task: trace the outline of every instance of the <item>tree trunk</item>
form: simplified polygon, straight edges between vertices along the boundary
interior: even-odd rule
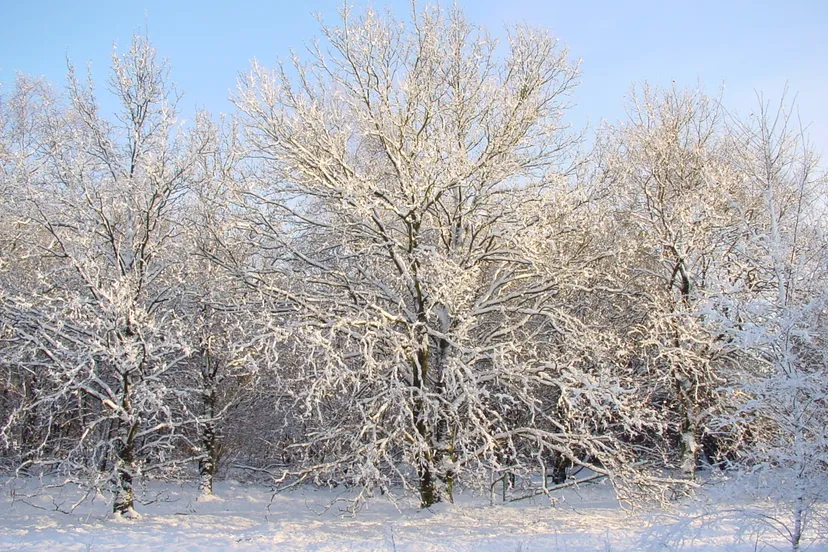
[[[804,501],[801,492],[795,501],[794,512],[794,526],[791,535],[792,552],[800,552],[802,532],[803,532],[803,516],[805,512]]]
[[[113,505],[113,513],[129,518],[139,517],[134,509],[134,495],[133,476],[135,467],[134,440],[139,424],[135,422],[129,428],[127,434],[116,442],[116,454],[115,497]]]
[[[217,435],[214,420],[216,398],[214,388],[210,392],[204,395],[204,408],[206,420],[204,424],[201,437],[202,445],[202,455],[199,460],[198,468],[199,474],[199,481],[198,488],[200,496],[209,496],[213,494],[213,482],[217,464]]]
[[[418,468],[418,474],[420,482],[420,489],[421,507],[426,508],[440,502],[440,495],[437,488],[428,452],[422,454]]]
[[[443,486],[446,498],[449,502],[453,502],[453,487],[455,474],[453,467],[456,457],[454,450],[454,437],[445,415],[439,413],[435,428],[433,444],[434,452],[434,464],[438,471],[438,477]],[[437,378],[436,391],[442,398],[444,394],[445,386],[443,371],[449,345],[445,339],[439,339],[436,348],[432,369],[436,370]],[[447,321],[441,324],[441,330],[446,334],[448,330]]]
[[[692,384],[686,377],[680,376],[676,380],[676,389],[679,401],[679,413],[681,418],[680,433],[680,469],[685,476],[694,478],[696,470],[699,448],[696,437],[697,431],[693,399],[691,395]]]
[[[694,393],[697,389],[697,384],[682,371],[682,366],[674,366],[676,396],[679,402],[680,430],[680,468],[683,474],[691,479],[695,476],[699,446],[697,442],[697,425],[695,417],[695,400]],[[673,247],[672,252],[676,257],[676,262],[670,282],[670,288],[677,284],[681,297],[681,304],[685,310],[690,308],[691,281],[684,260],[677,250]],[[674,327],[673,343],[677,350],[683,349],[678,328]],[[679,306],[675,305],[675,310],[679,311]]]
[[[435,465],[438,471],[438,476],[443,486],[446,498],[449,502],[453,502],[453,487],[455,474],[454,473],[453,464],[455,457],[453,446],[453,437],[450,432],[448,422],[442,417],[438,420],[435,435]]]
[[[131,373],[127,372],[122,375],[123,383],[121,405],[122,413],[129,422],[119,420],[118,427],[118,436],[115,441],[115,454],[116,458],[115,473],[115,498],[113,504],[113,513],[128,518],[135,518],[139,516],[134,509],[134,490],[133,483],[135,466],[135,445],[134,441],[139,427],[139,421],[134,419],[131,399],[132,391]]]
[[[425,407],[426,377],[428,372],[429,353],[427,336],[423,336],[421,345],[416,354],[413,364],[413,385],[417,394],[414,398],[412,408],[414,420],[414,424],[424,449],[417,453],[416,464],[419,480],[421,503],[421,507],[425,508],[440,502],[440,496],[436,484],[433,462],[434,458],[432,447],[431,437],[426,418],[427,414]]]
[[[559,485],[566,482],[568,475],[567,471],[571,464],[568,458],[559,453],[555,453],[551,476],[554,485]]]
[[[201,437],[201,456],[198,461],[199,481],[198,488],[200,496],[209,496],[213,494],[213,482],[217,467],[218,455],[218,438],[215,421],[217,400],[217,376],[219,364],[212,356],[210,345],[211,341],[208,337],[202,349],[201,382],[203,391],[201,395],[203,412],[203,421]]]

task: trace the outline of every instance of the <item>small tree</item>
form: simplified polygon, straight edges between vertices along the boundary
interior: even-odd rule
[[[25,224],[25,198],[19,192],[22,188],[39,179],[45,170],[50,117],[54,117],[59,107],[58,99],[46,82],[19,74],[9,95],[0,95],[0,212],[0,313],[4,312],[11,298],[27,293],[31,285],[31,275],[37,272],[39,267],[36,257],[30,254],[31,246],[37,244],[38,234],[33,235],[30,225]],[[13,352],[19,349],[21,342],[6,317],[0,314],[0,389],[0,425],[5,426],[22,403],[33,400],[38,380],[37,373],[16,362]],[[17,452],[20,457],[24,457],[37,447],[36,412],[29,412],[24,420],[12,430],[15,447],[11,452]]]
[[[629,121],[604,130],[601,137],[601,164],[605,183],[613,199],[619,239],[625,241],[622,267],[625,288],[640,298],[629,307],[627,337],[633,349],[654,404],[663,404],[664,417],[678,441],[680,471],[692,478],[699,462],[703,436],[711,440],[710,415],[727,410],[725,398],[716,391],[734,372],[731,355],[735,347],[722,338],[720,331],[704,313],[721,275],[730,270],[734,249],[743,241],[739,210],[732,205],[744,203],[743,187],[731,155],[724,124],[724,113],[717,101],[696,91],[660,90],[644,86],[630,98]]]
[[[205,112],[198,116],[195,131],[206,145],[198,160],[194,186],[191,191],[186,224],[189,262],[180,284],[181,293],[177,307],[186,320],[188,337],[193,349],[190,367],[176,383],[177,387],[187,389],[187,407],[196,421],[196,441],[192,447],[197,452],[200,496],[213,494],[213,482],[222,453],[226,447],[225,432],[228,416],[235,416],[230,432],[247,436],[250,429],[264,436],[263,427],[251,427],[263,418],[253,410],[267,411],[278,401],[259,392],[273,370],[268,370],[276,360],[273,333],[268,326],[272,319],[261,315],[265,305],[257,291],[248,284],[240,272],[249,261],[250,249],[235,223],[232,198],[241,177],[238,172],[243,154],[238,138],[237,126],[232,122],[215,124]],[[254,397],[262,401],[254,406],[251,401]]]
[[[170,407],[173,391],[166,386],[165,375],[187,360],[190,354],[176,311],[165,308],[173,293],[180,264],[178,209],[191,177],[192,169],[203,143],[188,139],[175,128],[175,96],[168,82],[168,69],[145,39],[136,36],[126,54],[113,53],[113,71],[108,85],[122,106],[115,126],[101,118],[91,82],[82,85],[70,66],[67,109],[46,119],[48,130],[42,142],[44,165],[35,177],[19,182],[14,192],[27,200],[21,223],[31,230],[24,255],[37,260],[37,270],[28,281],[30,288],[6,296],[5,320],[19,346],[13,361],[38,376],[37,394],[22,402],[2,434],[9,445],[10,429],[29,412],[39,411],[41,427],[67,430],[62,436],[46,435],[38,452],[46,453],[45,444],[55,448],[52,455],[38,454],[24,460],[24,464],[36,464],[93,482],[110,478],[115,488],[114,512],[133,516],[134,480],[147,466],[166,467],[174,450],[178,423]]]
[[[766,482],[762,489],[790,508],[786,516],[766,518],[790,541],[793,552],[800,550],[816,502],[824,500],[828,473],[828,386],[828,364],[825,320],[828,244],[825,240],[825,200],[828,181],[818,167],[818,157],[808,147],[801,130],[797,131],[792,107],[786,104],[784,96],[775,112],[760,98],[759,109],[747,122],[732,120],[732,133],[750,192],[761,202],[755,215],[743,206],[745,231],[749,237],[739,251],[738,262],[741,269],[730,293],[720,299],[726,332],[753,360],[746,367],[744,383],[731,391],[741,397],[741,407],[734,416],[720,419],[722,425],[738,424],[747,428],[753,441],[745,448],[744,469],[761,477]]]

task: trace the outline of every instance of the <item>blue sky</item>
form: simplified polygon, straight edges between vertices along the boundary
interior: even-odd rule
[[[480,0],[461,3],[471,20],[502,36],[505,25],[521,22],[549,29],[569,46],[572,58],[582,58],[583,75],[570,119],[574,124],[613,122],[624,116],[624,98],[633,83],[645,80],[658,85],[701,86],[714,94],[724,82],[726,106],[742,112],[755,106],[755,91],[762,91],[767,98],[776,99],[787,82],[791,93],[797,93],[800,111],[816,147],[828,152],[828,0],[752,1],[698,1]],[[337,1],[164,0],[112,1],[0,0],[0,82],[11,83],[15,71],[44,76],[56,86],[63,86],[68,55],[79,68],[90,62],[96,82],[105,83],[113,43],[126,48],[133,32],[147,30],[162,56],[170,59],[173,79],[185,94],[182,105],[185,116],[197,106],[216,112],[232,110],[226,96],[234,88],[238,72],[246,70],[252,57],[269,66],[318,35],[318,24],[311,14],[320,12],[327,22],[336,22]],[[389,8],[401,17],[409,11],[410,1],[355,1],[356,7]]]

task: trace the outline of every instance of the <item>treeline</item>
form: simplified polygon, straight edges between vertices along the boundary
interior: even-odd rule
[[[578,68],[549,33],[526,27],[512,28],[502,53],[488,33],[468,23],[460,10],[423,8],[407,21],[345,11],[338,27],[323,27],[319,48],[272,70],[254,64],[233,96],[236,112],[219,120],[204,112],[181,125],[168,67],[145,39],[137,36],[128,52],[114,55],[106,89],[121,105],[114,118],[103,117],[93,84],[70,68],[64,93],[23,75],[2,97],[0,124],[0,436],[3,466],[10,473],[58,476],[93,489],[112,488],[115,513],[133,514],[134,486],[143,477],[198,477],[206,494],[217,471],[233,466],[269,474],[277,484],[346,484],[364,490],[359,499],[400,488],[417,493],[424,507],[451,497],[456,485],[481,489],[518,477],[541,493],[569,481],[580,466],[607,477],[626,500],[658,498],[690,484],[700,466],[777,474],[797,520],[824,494],[826,464],[826,179],[790,105],[759,103],[754,114],[742,120],[699,91],[640,87],[629,97],[628,120],[598,129],[588,143],[563,120],[578,83]]]

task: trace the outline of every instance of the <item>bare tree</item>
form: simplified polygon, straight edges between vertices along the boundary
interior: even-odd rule
[[[670,422],[678,442],[680,471],[692,477],[698,464],[703,441],[718,444],[708,422],[712,414],[725,408],[725,399],[715,391],[733,374],[732,345],[721,338],[720,331],[705,314],[712,294],[719,294],[719,276],[732,270],[733,251],[743,242],[741,211],[733,206],[746,204],[742,179],[732,161],[724,123],[724,113],[717,101],[697,91],[659,90],[645,85],[629,99],[629,121],[603,131],[601,140],[603,176],[613,198],[620,240],[624,240],[626,251],[623,263],[627,289],[638,293],[639,300],[632,305],[627,339],[633,340],[643,377],[655,403],[665,404],[665,420]]]
[[[45,169],[50,118],[59,110],[58,99],[46,82],[19,74],[8,96],[0,96],[0,196],[2,200],[0,207],[0,299],[0,305],[6,305],[10,298],[27,293],[31,287],[33,274],[37,273],[39,265],[35,256],[31,255],[31,246],[38,246],[38,235],[25,222],[26,200],[18,191],[41,177]],[[14,355],[10,353],[22,345],[6,318],[1,318],[0,335],[3,345],[0,349],[0,372],[2,376],[2,404],[0,408],[0,423],[6,425],[17,408],[24,402],[32,400],[37,390],[37,374],[14,361]],[[14,430],[13,438],[20,456],[25,456],[36,448],[37,432],[34,412],[30,412]]]
[[[19,183],[14,192],[25,199],[27,208],[21,221],[31,231],[25,254],[38,260],[37,272],[29,279],[30,288],[5,298],[3,317],[20,345],[15,362],[38,376],[38,392],[23,403],[2,432],[7,445],[14,422],[34,408],[44,413],[43,428],[66,428],[66,435],[47,435],[42,442],[59,448],[53,455],[36,455],[26,461],[90,481],[111,480],[115,488],[114,512],[134,516],[134,478],[150,465],[160,468],[170,462],[177,434],[170,404],[173,393],[164,378],[191,355],[176,312],[165,307],[173,295],[184,251],[179,247],[177,213],[202,143],[189,139],[175,127],[176,100],[168,80],[168,67],[144,38],[135,37],[127,53],[113,55],[109,89],[121,103],[115,126],[101,117],[91,79],[83,85],[70,65],[68,89],[69,107],[47,119],[48,132],[42,142],[44,167],[34,177]]]
[[[273,366],[278,362],[272,317],[262,316],[267,304],[258,291],[246,281],[243,272],[252,254],[246,239],[235,223],[232,198],[242,177],[239,173],[243,151],[239,139],[237,125],[230,119],[214,123],[206,112],[198,115],[195,131],[205,147],[198,159],[194,182],[188,198],[187,226],[188,263],[178,287],[181,291],[177,306],[188,327],[187,334],[192,346],[191,368],[174,382],[177,388],[192,391],[185,394],[194,419],[196,440],[192,447],[197,453],[200,495],[207,496],[213,494],[213,481],[221,459],[230,447],[225,437],[228,433],[249,438],[255,432],[260,439],[271,434],[260,425],[268,426],[277,415],[278,397],[266,394],[280,372]],[[237,453],[255,448],[252,443],[245,443],[236,438]]]
[[[743,207],[747,240],[739,251],[740,277],[735,281],[731,292],[720,301],[727,306],[725,324],[728,335],[737,342],[752,362],[745,362],[745,378],[734,392],[743,397],[739,411],[719,422],[749,427],[753,441],[745,447],[743,468],[766,482],[760,488],[789,509],[786,513],[765,518],[790,541],[792,551],[799,551],[818,502],[825,498],[828,463],[828,438],[826,412],[828,365],[825,315],[828,248],[825,238],[825,200],[828,182],[819,167],[819,158],[808,146],[793,104],[787,102],[784,94],[775,110],[760,97],[757,112],[744,122],[731,118],[731,127],[740,165],[751,193],[760,203],[753,214]]]
[[[304,367],[296,393],[311,429],[303,444],[308,475],[385,489],[396,483],[417,489],[423,507],[450,497],[458,476],[468,485],[488,485],[491,472],[536,470],[555,455],[603,474],[616,475],[631,457],[607,428],[611,419],[631,430],[633,411],[613,382],[616,359],[609,338],[586,322],[578,309],[596,282],[596,268],[610,253],[591,238],[601,221],[573,170],[575,136],[568,133],[561,119],[579,73],[550,34],[525,27],[511,29],[503,58],[496,53],[496,41],[467,22],[460,10],[416,9],[405,23],[369,11],[357,18],[346,7],[339,27],[322,26],[326,46],[312,46],[308,64],[297,58],[272,72],[256,65],[242,81],[235,102],[243,114],[250,146],[261,165],[239,200],[248,232],[260,252],[258,286],[296,308],[293,326]]]

